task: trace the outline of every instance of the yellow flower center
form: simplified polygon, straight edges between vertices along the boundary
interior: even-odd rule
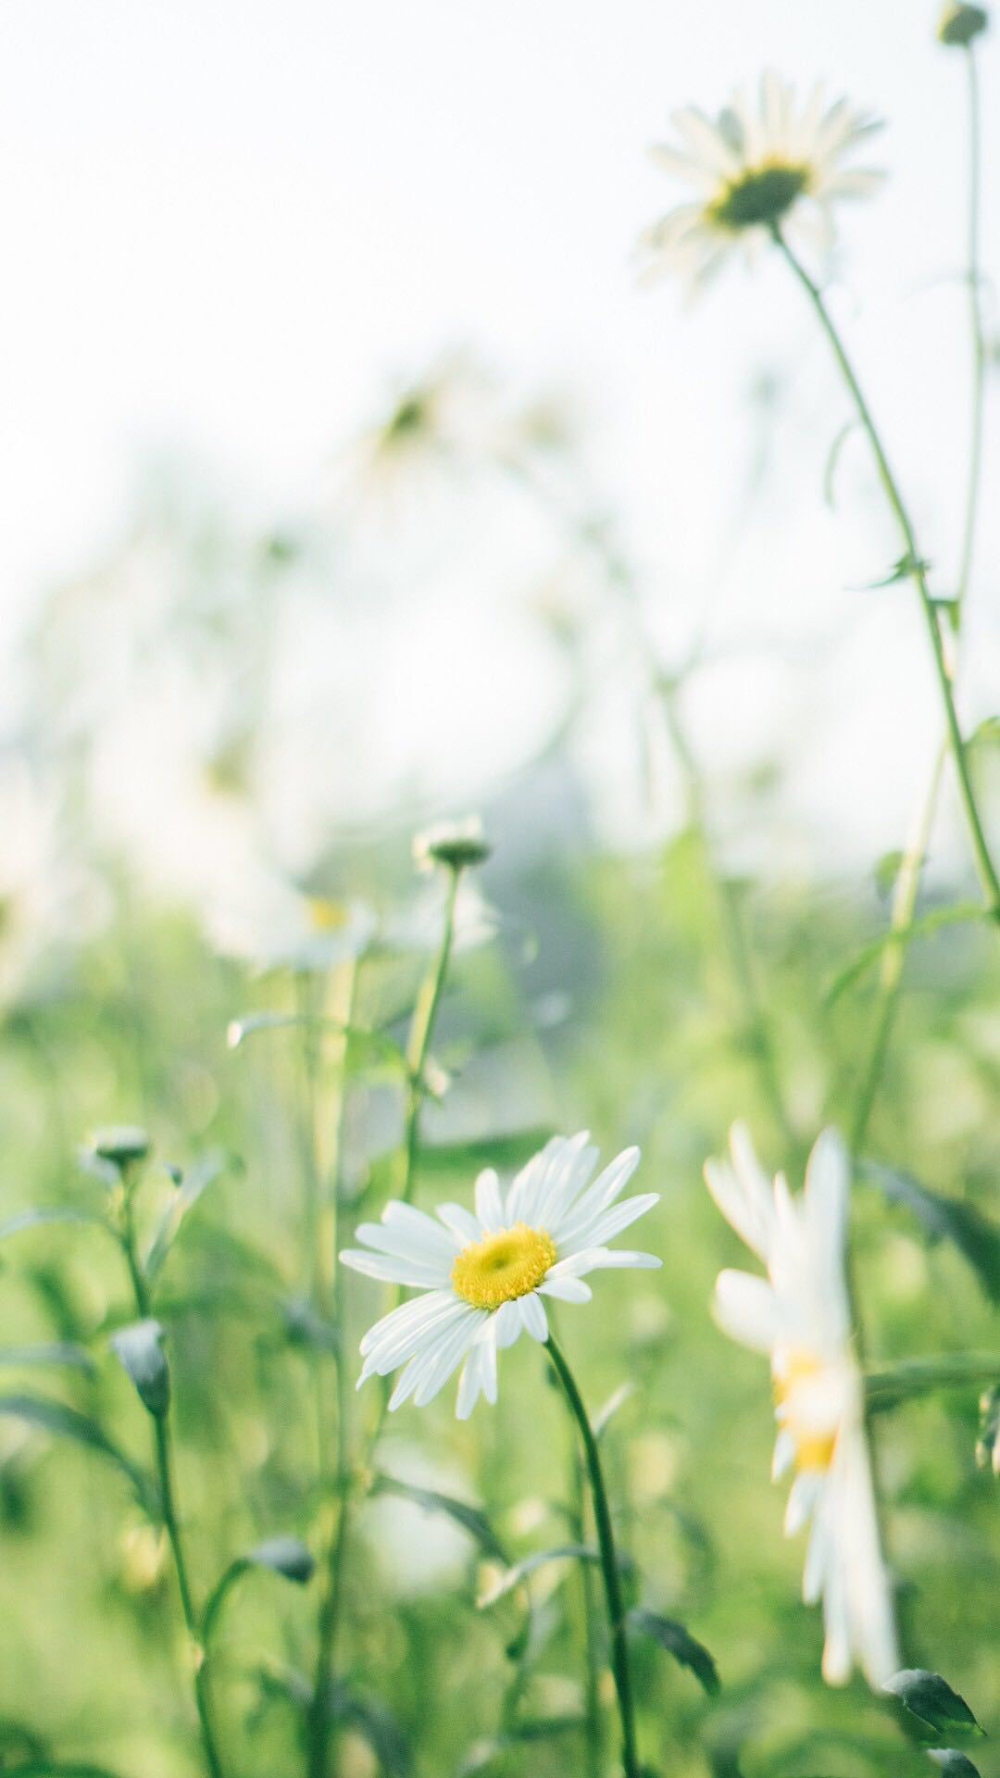
[[[517,1222],[509,1228],[488,1234],[482,1240],[466,1245],[456,1257],[450,1275],[455,1292],[473,1307],[494,1311],[503,1303],[526,1295],[540,1283],[556,1258],[556,1248],[548,1232]]]
[[[344,904],[322,896],[311,896],[306,898],[306,908],[310,926],[316,933],[327,933],[339,931],[346,925],[349,911]]]
[[[799,1387],[816,1378],[824,1368],[821,1361],[812,1353],[792,1349],[776,1353],[773,1380],[774,1397],[778,1407],[784,1410],[780,1418],[781,1425],[793,1441],[795,1450],[794,1461],[798,1470],[825,1472],[832,1461],[837,1435],[836,1429],[825,1430],[803,1422],[801,1416],[796,1416],[794,1396]]]
[[[709,206],[710,219],[728,231],[737,232],[745,228],[775,223],[810,185],[810,169],[804,164],[769,162],[746,169],[739,175],[725,184],[720,194]]]

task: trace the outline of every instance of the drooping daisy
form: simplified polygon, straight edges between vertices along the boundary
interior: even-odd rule
[[[412,1395],[417,1406],[427,1405],[461,1363],[457,1416],[467,1418],[481,1392],[492,1402],[497,1398],[497,1349],[512,1345],[523,1330],[542,1343],[549,1336],[543,1296],[579,1304],[592,1297],[583,1275],[602,1268],[657,1267],[661,1260],[647,1253],[610,1249],[606,1244],[659,1200],[655,1192],[620,1199],[640,1157],[636,1147],[623,1151],[589,1184],[598,1154],[584,1131],[570,1138],[554,1137],[516,1176],[505,1196],[493,1169],[482,1171],[475,1182],[475,1212],[452,1202],[438,1206],[435,1217],[395,1200],[385,1206],[380,1224],[360,1224],[356,1234],[365,1247],[341,1253],[343,1263],[376,1279],[419,1288],[422,1294],[389,1313],[369,1330],[360,1344],[364,1363],[359,1383],[405,1366],[388,1405],[394,1410]]]
[[[844,98],[826,105],[821,86],[816,85],[800,109],[796,107],[793,87],[769,70],[762,75],[757,109],[739,91],[714,120],[693,106],[676,110],[671,118],[684,146],[656,145],[652,152],[659,164],[695,188],[697,198],[666,213],[641,237],[641,252],[649,272],[676,272],[691,288],[703,284],[739,246],[748,259],[779,228],[791,238],[798,232],[807,245],[825,251],[832,240],[831,208],[839,199],[869,195],[883,178],[875,169],[841,165],[857,145],[881,126],[879,121],[852,107]]]
[[[717,1279],[714,1307],[719,1325],[736,1340],[770,1356],[778,1428],[773,1469],[775,1479],[791,1467],[795,1472],[784,1521],[789,1536],[811,1519],[802,1594],[807,1604],[822,1601],[825,1631],[823,1675],[830,1684],[846,1683],[856,1659],[874,1689],[900,1668],[892,1593],[881,1551],[873,1480],[864,1418],[862,1378],[852,1345],[852,1318],[846,1274],[849,1162],[836,1131],[822,1133],[809,1158],[804,1193],[794,1198],[780,1174],[771,1185],[759,1165],[746,1129],[737,1123],[730,1134],[731,1161],[708,1161],[705,1181],[722,1214],[767,1268],[768,1278],[725,1269]]]

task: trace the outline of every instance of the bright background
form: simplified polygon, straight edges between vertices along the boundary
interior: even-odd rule
[[[841,459],[835,515],[820,494],[826,454],[846,410],[809,315],[777,264],[749,278],[735,269],[698,309],[686,312],[673,288],[637,289],[632,249],[639,229],[679,194],[644,155],[679,102],[716,106],[768,61],[805,85],[818,75],[891,120],[872,154],[893,176],[878,201],[843,214],[842,280],[833,291],[944,591],[955,568],[966,456],[967,356],[962,285],[965,142],[963,66],[933,42],[932,7],[854,0],[837,5],[707,3],[682,10],[637,0],[609,9],[565,3],[290,5],[37,1],[0,21],[0,218],[10,271],[0,292],[3,335],[4,659],[42,591],[102,562],[120,539],[137,486],[166,473],[245,514],[280,516],[314,497],[338,448],[377,413],[389,390],[458,345],[488,364],[508,391],[568,395],[600,505],[619,513],[663,660],[674,664],[699,637],[727,659],[700,674],[688,697],[700,756],[714,767],[792,752],[779,801],[807,858],[863,862],[902,838],[937,738],[924,635],[908,588],[858,593],[898,555],[855,438]],[[400,538],[382,578],[420,587],[420,623],[397,610],[379,619],[375,683],[356,640],[328,669],[332,697],[342,703],[361,673],[371,714],[363,742],[370,797],[397,808],[417,779],[425,805],[479,798],[547,732],[559,702],[559,677],[525,602],[553,571],[552,545],[508,509],[474,517],[446,557]],[[582,752],[614,837],[643,835],[649,813],[637,802],[628,691],[593,696]],[[969,720],[988,714],[998,661],[995,585],[1000,515],[987,497],[965,658]],[[761,486],[749,517],[732,530],[756,464]],[[990,147],[997,59],[984,57]],[[775,386],[766,415],[748,399],[764,377]],[[344,596],[366,597],[365,577],[347,569]],[[983,215],[996,215],[996,184],[988,175]],[[990,445],[983,486],[995,485],[997,450]],[[148,801],[146,774],[122,799]],[[662,820],[676,819],[668,771]]]

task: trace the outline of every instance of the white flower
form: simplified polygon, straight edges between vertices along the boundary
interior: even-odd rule
[[[846,1683],[856,1658],[873,1688],[881,1685],[900,1666],[891,1589],[881,1553],[874,1488],[864,1419],[862,1379],[851,1343],[852,1318],[846,1274],[849,1162],[836,1131],[822,1133],[809,1158],[804,1192],[796,1199],[780,1174],[771,1186],[757,1161],[746,1129],[737,1123],[730,1134],[731,1162],[708,1161],[704,1172],[710,1193],[733,1228],[766,1265],[769,1280],[730,1269],[718,1275],[714,1308],[721,1328],[741,1343],[770,1355],[778,1428],[773,1470],[775,1479],[791,1465],[796,1471],[785,1514],[785,1534],[792,1535],[811,1517],[812,1525],[804,1569],[803,1596],[807,1603],[823,1602],[825,1632],[823,1674],[830,1684]]]
[[[825,105],[821,86],[815,86],[800,110],[796,108],[793,87],[769,70],[761,78],[758,110],[738,91],[714,121],[694,106],[675,111],[672,120],[684,147],[657,145],[652,154],[662,166],[694,187],[697,198],[670,211],[647,230],[640,243],[649,271],[676,271],[690,287],[705,283],[739,244],[748,258],[777,228],[825,251],[832,240],[831,209],[838,199],[868,195],[881,182],[882,174],[870,168],[843,167],[841,163],[857,144],[881,126],[879,121],[853,108],[844,98]]]
[[[302,971],[327,970],[346,960],[362,956],[375,938],[378,922],[374,910],[362,900],[343,901],[302,891],[276,874],[250,871],[236,884],[226,886],[206,912],[206,924],[214,946],[224,955],[244,959],[262,970],[281,967]]]
[[[623,1151],[588,1185],[598,1154],[583,1132],[569,1138],[555,1137],[520,1170],[504,1197],[494,1170],[482,1171],[475,1185],[475,1213],[453,1202],[437,1206],[436,1218],[396,1200],[386,1206],[379,1224],[360,1224],[356,1235],[370,1251],[349,1250],[339,1256],[345,1264],[376,1279],[420,1288],[422,1295],[393,1310],[369,1330],[360,1344],[364,1364],[358,1386],[374,1374],[385,1375],[405,1365],[388,1406],[394,1410],[412,1395],[417,1406],[427,1405],[464,1359],[457,1400],[457,1417],[467,1418],[481,1392],[491,1403],[497,1399],[497,1349],[513,1344],[523,1329],[542,1343],[549,1337],[543,1296],[579,1304],[592,1297],[583,1275],[601,1268],[656,1267],[662,1262],[648,1253],[609,1249],[605,1244],[658,1202],[658,1194],[645,1194],[618,1201],[640,1158],[636,1147]]]

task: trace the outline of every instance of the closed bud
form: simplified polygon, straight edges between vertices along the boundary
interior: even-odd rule
[[[151,1145],[149,1136],[142,1128],[131,1126],[113,1126],[96,1131],[90,1138],[89,1147],[100,1159],[122,1169],[131,1164],[140,1162],[147,1157]]]
[[[489,857],[491,848],[486,838],[481,820],[476,816],[459,821],[437,823],[416,836],[413,843],[413,855],[418,868],[430,871],[436,864],[456,871],[481,864]]]
[[[988,25],[988,14],[982,7],[972,4],[952,3],[945,6],[937,27],[938,38],[946,46],[968,47],[974,39],[985,31]]]

